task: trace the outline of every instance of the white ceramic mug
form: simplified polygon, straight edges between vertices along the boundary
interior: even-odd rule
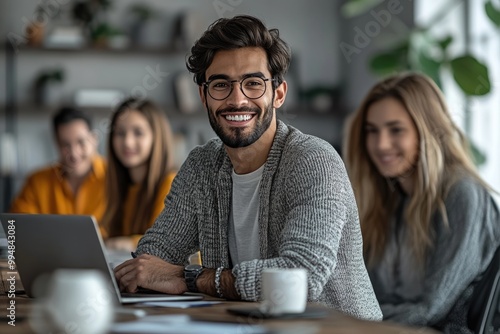
[[[31,321],[33,328],[38,333],[50,331],[69,333],[91,333],[98,334],[107,332],[113,322],[115,298],[102,273],[96,270],[59,269],[51,275],[46,296],[40,300],[34,308]]]
[[[305,311],[307,300],[308,287],[307,280],[307,271],[302,268],[285,269],[283,268],[270,268],[263,270],[261,283],[262,289],[260,311],[267,314],[271,314],[275,315],[289,313],[301,313]]]

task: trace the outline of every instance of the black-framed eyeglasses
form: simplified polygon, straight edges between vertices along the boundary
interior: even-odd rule
[[[209,95],[215,100],[223,100],[229,97],[233,90],[233,83],[239,83],[241,92],[249,99],[257,99],[261,97],[265,94],[267,85],[266,82],[269,81],[273,82],[276,79],[272,78],[252,77],[247,77],[241,80],[231,80],[220,78],[207,81],[201,84],[207,89]]]

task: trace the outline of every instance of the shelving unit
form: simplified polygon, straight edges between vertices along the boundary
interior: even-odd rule
[[[16,98],[16,89],[15,80],[16,76],[15,55],[15,51],[12,45],[6,39],[4,47],[6,56],[6,67],[5,71],[6,75],[6,85],[5,120],[5,134],[15,136],[17,135],[15,126],[16,122],[17,109]],[[0,180],[3,201],[2,205],[3,211],[6,211],[9,205],[12,196],[14,179],[12,174],[3,175],[2,173]]]
[[[168,61],[185,54],[187,51],[168,47],[156,48],[136,48],[116,49],[91,47],[81,48],[50,48],[22,46],[17,51],[27,55],[49,55],[55,58],[62,58],[93,57],[103,55],[102,63],[132,62],[136,58],[143,59],[150,57],[160,57],[164,60]],[[18,70],[21,63],[19,56],[7,41],[5,45],[6,59],[6,85],[5,128],[7,133],[19,139],[19,117],[27,115],[49,115],[56,109],[52,106],[44,107],[38,106],[17,95],[18,83]],[[311,111],[311,107],[291,106],[286,105],[277,112],[279,118],[305,132],[322,138],[328,141],[338,148],[341,136],[342,112],[325,112]],[[182,113],[174,107],[160,103],[163,109],[165,110],[175,132],[183,134],[186,138],[185,145],[188,151],[195,145],[202,143],[206,140],[215,136],[212,131],[201,103],[200,110],[193,113]],[[22,181],[26,171],[22,169],[11,175],[0,175],[0,181],[2,196],[2,207],[3,211],[7,210],[16,190],[15,185]],[[107,108],[83,108],[93,115],[102,118],[110,117],[111,109]],[[23,136],[24,142],[29,141]],[[178,69],[186,70],[184,66]],[[121,78],[116,78],[118,83]],[[171,64],[176,64],[174,60]]]

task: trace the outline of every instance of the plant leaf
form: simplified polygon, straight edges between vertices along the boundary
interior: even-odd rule
[[[376,74],[380,76],[384,76],[402,70],[403,68],[400,56],[400,54],[396,52],[387,52],[389,53],[384,53],[376,55],[371,59],[369,65],[372,71]]]
[[[496,26],[496,27],[500,27],[500,10],[494,7],[493,2],[490,0],[488,0],[485,4],[485,10],[487,15],[490,19]]]
[[[360,15],[364,13],[383,2],[385,0],[350,0],[341,6],[341,11],[342,15],[347,18],[351,18]]]
[[[451,60],[450,64],[453,74],[455,80],[464,93],[471,96],[480,96],[488,94],[491,89],[491,85],[488,73],[488,69],[485,65],[481,63],[471,55],[466,55]]]
[[[441,62],[437,61],[434,59],[428,56],[423,52],[419,52],[419,54],[417,58],[418,64],[419,69],[424,73],[430,77],[438,86],[438,87],[442,88],[440,77]]]
[[[454,38],[450,35],[449,35],[444,38],[438,41],[439,46],[440,46],[444,53],[445,50],[446,52],[447,47],[452,43],[453,39]]]

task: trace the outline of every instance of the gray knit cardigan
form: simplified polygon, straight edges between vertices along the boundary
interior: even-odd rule
[[[433,231],[433,246],[429,251],[425,268],[420,268],[411,253],[411,244],[406,239],[409,233],[402,210],[394,216],[392,223],[392,232],[399,225],[398,242],[393,232],[389,234],[389,245],[395,244],[400,246],[385,252],[384,260],[392,257],[398,265],[388,265],[389,261],[383,261],[376,268],[369,271],[385,319],[414,326],[431,326],[445,333],[460,334],[473,332],[467,328],[467,317],[474,288],[489,264],[500,242],[500,213],[494,199],[486,188],[465,174],[454,183],[446,197],[445,202],[448,224],[444,223],[442,215],[437,211],[433,216],[430,225]],[[409,201],[408,197],[403,197],[403,205]]]
[[[305,134],[277,120],[277,132],[265,165],[260,185],[259,237],[260,241],[260,259],[231,264],[228,247],[228,223],[232,197],[231,162],[220,140],[215,138],[206,144],[192,150],[173,182],[171,190],[165,201],[165,207],[153,226],[146,233],[139,243],[138,253],[148,253],[178,265],[185,264],[188,255],[200,250],[204,267],[212,268],[222,267],[231,268],[236,279],[235,286],[243,300],[259,301],[261,291],[260,278],[263,269],[273,267],[289,268],[302,267],[308,270],[308,301],[315,301],[362,319],[381,320],[382,314],[369,279],[362,254],[362,240],[355,198],[343,162],[330,144],[318,138]]]

